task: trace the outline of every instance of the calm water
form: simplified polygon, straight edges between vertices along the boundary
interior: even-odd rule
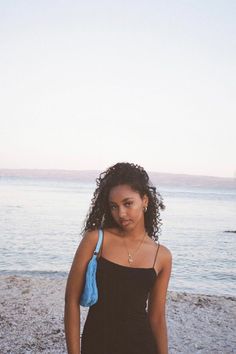
[[[80,240],[79,233],[93,193],[94,185],[69,181],[52,181],[36,179],[12,178],[0,178],[0,272],[14,274],[29,274],[38,275],[43,273],[52,276],[65,276],[69,269],[76,248]],[[195,188],[189,189],[166,187],[159,188],[167,208],[162,213],[163,226],[160,241],[172,250],[173,258],[173,270],[170,285],[171,290],[210,294],[217,294],[236,295],[236,262],[235,258],[236,244],[236,233],[224,233],[224,230],[236,230],[236,190],[204,189]]]

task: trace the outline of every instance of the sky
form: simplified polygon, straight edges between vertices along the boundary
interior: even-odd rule
[[[0,124],[0,168],[15,168],[101,170],[119,161],[136,162],[149,171],[228,177],[236,177],[236,109],[235,105],[236,81],[236,2],[212,0],[122,1],[65,1],[59,0],[23,1],[0,1]]]

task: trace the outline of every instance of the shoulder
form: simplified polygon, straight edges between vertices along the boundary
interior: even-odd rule
[[[160,243],[159,252],[159,261],[160,267],[162,271],[166,271],[164,270],[170,271],[172,267],[172,254],[170,250],[165,246],[161,244]]]
[[[170,250],[165,246],[161,244],[159,244],[160,249],[159,251],[163,256],[164,258],[168,259],[172,259],[172,254]]]
[[[96,229],[91,231],[87,231],[84,233],[75,253],[74,259],[72,264],[72,268],[75,269],[79,269],[85,267],[93,255],[98,239],[98,230]]]
[[[161,254],[164,258],[171,259],[172,257],[171,251],[165,246],[159,242],[157,242],[152,239],[150,239],[149,243],[153,245],[153,247],[154,247],[158,250],[159,254]]]
[[[156,259],[157,259],[156,265],[158,273],[159,272],[166,270],[171,269],[172,265],[172,256],[171,252],[167,247],[162,244],[158,242],[153,241],[153,243],[156,249],[157,255]]]
[[[82,236],[82,240],[83,242],[96,243],[98,239],[98,229],[94,229],[96,230],[90,230],[85,232]]]
[[[98,229],[94,229],[96,230],[90,230],[85,232],[82,236],[82,238],[78,248],[77,253],[82,254],[84,253],[85,254],[90,257],[92,255],[98,241]]]

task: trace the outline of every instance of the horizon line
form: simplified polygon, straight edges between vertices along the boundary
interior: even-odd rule
[[[0,166],[0,171],[57,171],[64,172],[62,171],[71,172],[101,172],[104,170],[94,169],[75,169],[55,168],[1,168]],[[200,174],[180,173],[168,172],[164,172],[149,170],[145,170],[149,173],[147,174],[152,173],[168,175],[186,176],[195,177],[200,177],[215,178],[219,179],[236,180],[236,175],[232,177],[225,176],[205,175]]]

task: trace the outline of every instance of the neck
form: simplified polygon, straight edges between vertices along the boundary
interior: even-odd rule
[[[144,227],[139,227],[129,231],[122,230],[122,236],[128,239],[139,240],[143,237],[146,232],[144,225],[142,226]]]

